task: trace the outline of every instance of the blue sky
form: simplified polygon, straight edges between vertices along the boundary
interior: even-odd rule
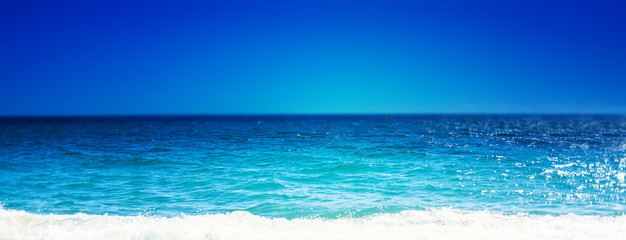
[[[44,1],[8,0],[0,8],[0,115],[211,114],[336,113],[626,113],[626,3],[621,1],[365,1],[128,1]]]

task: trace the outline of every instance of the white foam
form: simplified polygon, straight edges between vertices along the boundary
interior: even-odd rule
[[[561,168],[570,167],[576,165],[575,163],[567,163],[569,164],[554,165],[552,165],[556,168]]]
[[[405,211],[394,214],[381,214],[363,218],[341,219],[299,219],[267,218],[244,212],[166,218],[153,216],[116,216],[77,214],[71,215],[42,215],[10,210],[0,209],[0,239],[508,239],[622,239],[626,234],[626,215],[610,217],[567,215],[562,216],[508,215],[484,211],[464,211],[449,209],[441,209],[421,211]]]

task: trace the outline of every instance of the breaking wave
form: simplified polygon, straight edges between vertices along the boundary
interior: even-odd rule
[[[622,239],[626,234],[626,215],[614,216],[576,215],[571,214],[558,216],[525,214],[507,214],[485,211],[465,211],[446,208],[425,210],[409,210],[392,214],[388,213],[356,218],[327,219],[323,218],[301,218],[288,220],[284,218],[268,218],[241,211],[222,214],[192,215],[182,215],[175,217],[91,215],[81,213],[69,215],[51,214],[47,215],[35,214],[23,211],[0,209],[0,239],[503,239]]]

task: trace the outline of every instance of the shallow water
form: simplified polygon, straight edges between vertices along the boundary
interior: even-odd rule
[[[74,218],[116,216],[136,216],[123,221],[174,221],[184,214],[198,217],[217,218],[240,210],[267,221],[284,218],[291,224],[295,221],[338,221],[342,219],[368,219],[412,213],[424,214],[451,209],[453,214],[487,214],[495,219],[530,214],[526,221],[551,217],[567,219],[570,214],[608,217],[621,224],[626,210],[626,117],[609,115],[389,115],[322,115],[318,116],[226,116],[47,118],[1,118],[0,124],[0,220],[7,221],[30,217],[38,221],[47,217]],[[138,220],[137,215],[147,216],[146,220]],[[179,221],[191,221],[189,216]]]

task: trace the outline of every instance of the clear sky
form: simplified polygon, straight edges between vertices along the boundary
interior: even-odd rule
[[[203,114],[344,113],[626,113],[626,1],[521,1],[504,0],[482,1],[362,1],[310,1],[304,0],[282,1],[132,1],[52,1],[4,0],[0,7],[0,115]]]

